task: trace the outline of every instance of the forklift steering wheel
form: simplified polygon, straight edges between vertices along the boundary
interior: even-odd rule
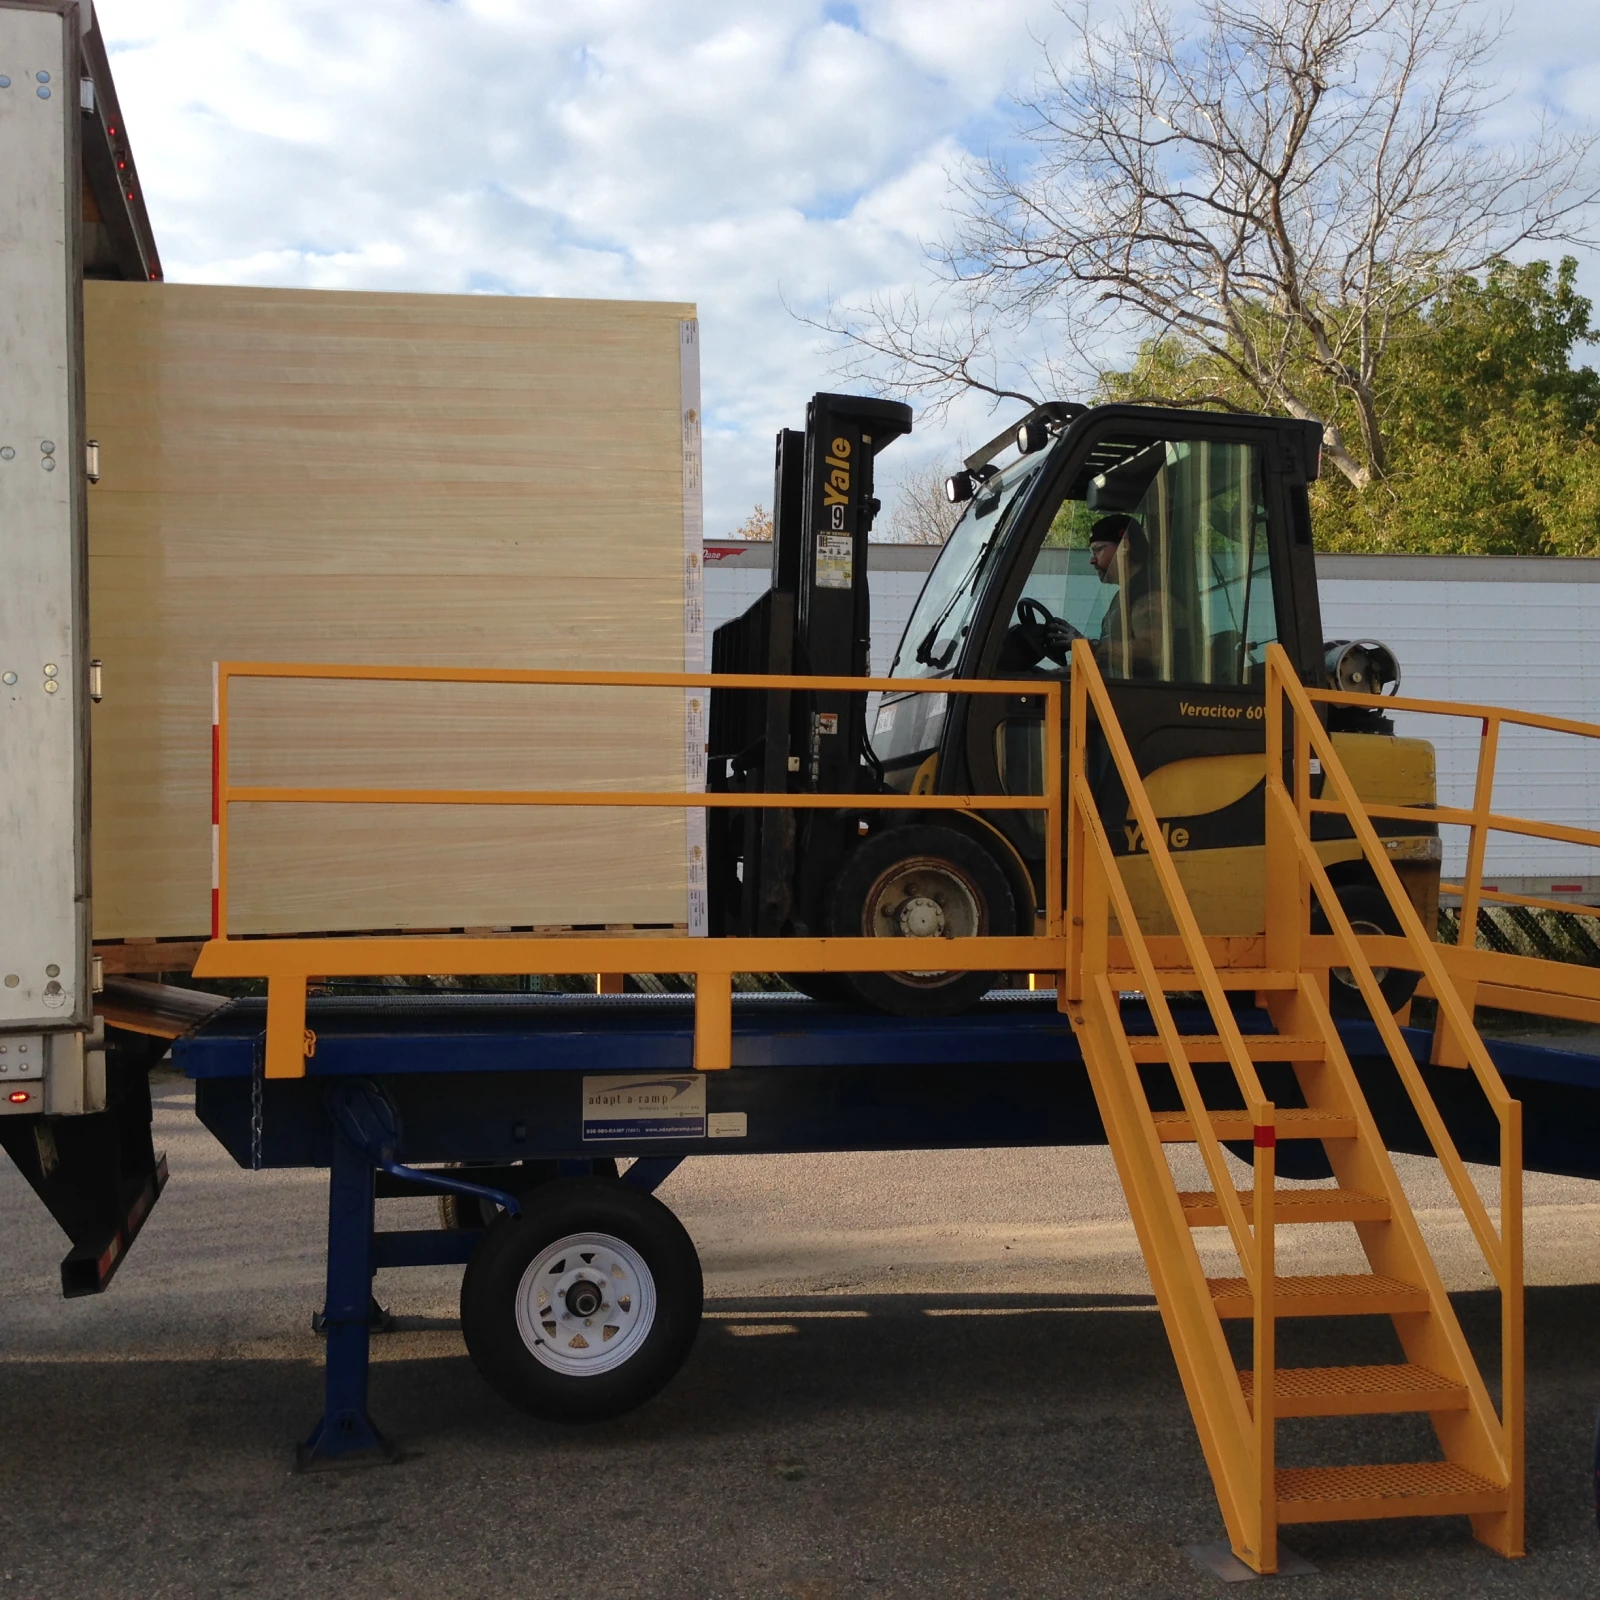
[[[1066,651],[1049,645],[1046,631],[1051,623],[1060,620],[1039,601],[1031,596],[1023,596],[1016,605],[1017,629],[1028,649],[1040,660],[1047,658],[1064,667],[1068,658]]]

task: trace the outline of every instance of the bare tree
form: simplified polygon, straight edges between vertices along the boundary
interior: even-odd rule
[[[1048,389],[1020,358],[1006,359],[1046,317],[1062,351],[1079,355],[1110,330],[1174,337],[1228,370],[1264,407],[1323,422],[1326,455],[1358,489],[1385,475],[1386,458],[1377,380],[1398,329],[1446,283],[1522,246],[1584,239],[1583,211],[1596,200],[1592,135],[1542,124],[1520,149],[1487,138],[1486,119],[1500,101],[1488,82],[1502,26],[1481,21],[1473,0],[1209,0],[1179,20],[1160,0],[1137,0],[1116,22],[1096,25],[1085,0],[1064,0],[1068,47],[1050,51],[1020,134],[1036,158],[1017,168],[996,157],[961,175],[955,237],[936,254],[945,289],[929,301],[908,295],[833,314],[826,325],[852,341],[852,368],[935,406],[966,390],[1031,401]],[[1192,404],[1202,395],[1161,397]]]
[[[905,473],[892,493],[885,532],[885,542],[924,545],[943,545],[959,516],[961,508],[950,503],[945,491],[945,473],[935,465]]]

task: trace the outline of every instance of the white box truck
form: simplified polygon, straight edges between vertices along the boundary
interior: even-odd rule
[[[148,1082],[138,1034],[107,1043],[94,1018],[95,964],[91,949],[89,823],[89,710],[100,689],[88,648],[86,484],[97,472],[97,447],[83,433],[83,276],[158,279],[161,272],[104,50],[89,3],[0,1],[0,445],[0,1142],[72,1240],[62,1271],[65,1293],[103,1289],[161,1189],[166,1170],[151,1146]]]

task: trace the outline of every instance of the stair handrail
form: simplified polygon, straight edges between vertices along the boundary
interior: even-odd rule
[[[1275,643],[1267,651],[1267,688],[1270,708],[1274,692],[1284,696],[1294,713],[1296,741],[1320,760],[1324,779],[1323,801],[1331,788],[1395,916],[1420,971],[1434,991],[1441,1013],[1467,1045],[1468,1063],[1505,1130],[1519,1104],[1509,1094],[1388,856],[1366,809],[1283,648]],[[1267,799],[1292,826],[1290,835],[1309,873],[1335,937],[1428,1133],[1490,1265],[1499,1268],[1503,1244],[1459,1155],[1389,1007],[1310,838],[1309,813],[1304,817],[1285,786],[1281,719],[1268,715]],[[1298,789],[1309,774],[1301,764],[1297,748],[1294,770]],[[1268,875],[1286,864],[1268,861]]]
[[[1278,838],[1291,841],[1394,1065],[1502,1295],[1502,1420],[1509,1457],[1520,1457],[1522,1418],[1522,1232],[1521,1103],[1509,1094],[1433,941],[1429,937],[1313,704],[1284,648],[1272,643],[1266,653],[1266,794],[1269,810],[1285,827],[1268,830],[1268,883],[1297,865],[1273,859]],[[1429,983],[1443,1018],[1463,1046],[1468,1064],[1495,1113],[1500,1127],[1500,1227],[1497,1231],[1453,1141],[1311,839],[1310,756],[1320,760],[1324,782],[1321,812],[1331,789],[1401,927],[1418,969]],[[1285,784],[1284,701],[1291,708],[1293,726],[1290,772],[1294,795]],[[1269,892],[1269,952],[1289,930],[1273,927],[1274,901]],[[1292,931],[1295,941],[1309,932],[1298,926]]]
[[[1072,645],[1068,805],[1070,838],[1081,836],[1091,846],[1140,981],[1221,1210],[1259,1312],[1271,1292],[1272,1210],[1270,1195],[1255,1194],[1256,1231],[1253,1235],[1167,1001],[1164,985],[1139,924],[1085,773],[1089,709],[1092,705],[1181,940],[1251,1118],[1258,1169],[1276,1142],[1276,1109],[1265,1095],[1183,887],[1089,643],[1080,637]],[[1069,933],[1067,969],[1062,978],[1069,999],[1081,998],[1084,974],[1085,851],[1067,851]]]

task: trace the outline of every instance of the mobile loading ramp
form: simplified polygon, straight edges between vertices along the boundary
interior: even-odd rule
[[[1473,1025],[1476,1002],[1600,1021],[1600,971],[1434,943],[1413,909],[1372,825],[1373,816],[1461,824],[1472,830],[1463,903],[1475,916],[1485,836],[1496,828],[1600,844],[1600,836],[1492,813],[1494,728],[1519,721],[1595,738],[1600,729],[1485,708],[1385,699],[1382,708],[1480,717],[1485,754],[1473,808],[1364,806],[1317,716],[1318,700],[1373,706],[1371,699],[1303,688],[1281,648],[1270,648],[1266,668],[1266,885],[1260,936],[1203,936],[1089,647],[1074,645],[1064,785],[1060,756],[1060,685],[1046,683],[1044,794],[1007,800],[1045,813],[1050,872],[1042,927],[1029,937],[946,940],[940,965],[1055,973],[1125,1191],[1234,1550],[1254,1570],[1275,1571],[1281,1523],[1466,1514],[1480,1539],[1505,1555],[1521,1554],[1523,1509],[1522,1116]],[[907,959],[893,940],[592,939],[583,941],[532,938],[228,939],[225,918],[227,808],[237,801],[645,805],[819,805],[827,796],[526,794],[230,789],[225,758],[219,766],[223,916],[197,973],[268,978],[261,1086],[306,1078],[317,1046],[305,1012],[307,974],[659,971],[696,976],[693,1065],[720,1078],[733,1066],[732,974],[783,967],[800,971],[893,970]],[[1328,1005],[1328,972],[1351,973],[1418,1125],[1439,1161],[1502,1297],[1499,1372],[1484,1374],[1466,1342]],[[1383,1002],[1375,966],[1417,971],[1439,1006],[1433,1074],[1459,1060],[1497,1132],[1500,1193],[1493,1212],[1480,1197],[1398,1021]],[[1432,1460],[1277,1467],[1279,1424],[1312,1417],[1378,1417],[1405,1412],[1428,1416],[1438,1445]],[[1091,746],[1115,765],[1176,935],[1142,933],[1086,774]],[[1279,1320],[1389,1317],[1403,1360],[1280,1369]],[[1313,843],[1312,818],[1332,814],[1357,841],[1402,930],[1395,937],[1354,932]],[[1275,1268],[1275,1229],[1313,1221],[1352,1227],[1370,1271],[1279,1276]],[[1279,1141],[1319,1146],[1338,1183],[1334,1189],[1291,1189],[1278,1182]],[[996,796],[851,796],[863,809],[984,807]],[[1194,1243],[1198,1228],[1222,1228],[1237,1258],[1236,1274],[1209,1276]],[[1174,1142],[1195,1145],[1210,1187],[1182,1189],[1164,1152]],[[358,668],[223,665],[225,675],[346,676]],[[1250,1152],[1254,1181],[1240,1190],[1222,1155],[1237,1140]],[[1232,995],[1263,1006],[1273,1032],[1241,1031]],[[903,684],[924,692],[1018,692],[1016,684]],[[1249,1326],[1249,1362],[1235,1360],[1223,1324]],[[1293,1089],[1269,1100],[1257,1069],[1272,1064],[1269,1080]],[[1332,931],[1313,934],[1313,904],[1323,907]],[[1167,996],[1199,996],[1182,1007],[1182,1029]]]

